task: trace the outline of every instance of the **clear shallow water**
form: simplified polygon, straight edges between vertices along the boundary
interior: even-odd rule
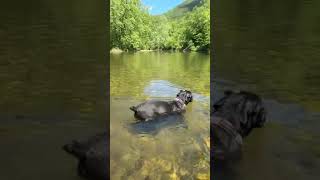
[[[111,106],[110,131],[111,148],[110,152],[111,174],[111,179],[126,179],[130,178],[135,179],[176,179],[209,178],[209,87],[210,60],[209,55],[194,53],[171,53],[150,52],[146,53],[125,53],[115,55],[111,54]],[[147,99],[158,99],[169,100],[174,99],[180,89],[190,89],[194,94],[194,101],[187,106],[187,110],[182,118],[174,118],[156,123],[145,123],[137,125],[132,112],[129,107],[140,103]]]
[[[144,92],[144,94],[150,97],[165,97],[163,98],[170,97],[175,97],[177,93],[178,92],[182,89],[186,89],[184,88],[176,85],[164,80],[152,80],[149,85],[145,87]],[[193,94],[192,92],[193,98],[196,101],[204,104],[208,104],[209,100],[210,97],[199,94],[195,92]]]
[[[215,60],[214,64],[215,84],[214,98],[220,97],[223,89],[242,89],[256,92],[264,98],[268,111],[268,122],[264,128],[255,130],[245,141],[244,152],[244,158],[223,176],[219,179],[291,179],[295,180],[306,179],[318,179],[320,174],[318,171],[320,167],[320,143],[319,139],[320,117],[320,97],[319,93],[320,85],[320,63],[319,59],[320,55],[319,44],[320,38],[318,10],[320,6],[318,1],[311,0],[257,1],[251,0],[238,2],[228,0],[224,1],[215,1],[214,8],[215,26],[214,30]]]
[[[102,13],[104,8],[101,8],[101,13],[96,10],[103,6],[95,2],[73,1],[63,2],[44,1],[38,2],[33,0],[26,2],[4,1],[1,5],[0,17],[1,21],[0,28],[0,141],[0,172],[0,180],[19,180],[24,179],[41,180],[46,179],[79,180],[77,173],[77,163],[75,158],[65,153],[62,149],[62,145],[74,139],[90,136],[105,129],[106,123],[106,100],[105,96],[106,88],[105,48],[105,21]]]

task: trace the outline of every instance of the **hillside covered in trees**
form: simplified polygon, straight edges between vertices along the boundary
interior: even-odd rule
[[[111,47],[126,50],[181,50],[204,51],[209,51],[210,41],[210,0],[187,0],[173,9],[162,15],[153,16],[148,13],[148,9],[142,4],[140,0],[111,0],[110,30],[111,36]]]

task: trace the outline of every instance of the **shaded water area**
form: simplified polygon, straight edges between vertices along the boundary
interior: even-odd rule
[[[111,54],[110,70],[111,90],[110,147],[110,165],[111,179],[182,179],[209,178],[209,146],[210,142],[209,135],[209,113],[210,59],[208,54],[194,53],[160,52],[137,52],[133,53]],[[192,103],[188,104],[185,114],[181,115],[171,116],[142,123],[137,122],[133,116],[133,112],[129,110],[130,106],[136,105],[148,99],[173,100],[180,89],[187,89],[192,91],[194,99]]]
[[[239,162],[234,164],[233,168],[217,179],[290,179],[294,180],[307,179],[319,179],[320,159],[320,93],[320,60],[320,37],[319,14],[320,2],[315,0],[291,0],[275,1],[253,0],[239,1],[226,0],[214,2],[214,19],[215,23],[214,34],[215,57],[214,66],[214,79],[215,87],[213,97],[218,98],[224,89],[241,89],[255,92],[263,97],[268,110],[268,122],[264,128],[254,130],[245,141],[243,159]]]
[[[0,112],[0,155],[1,159],[0,168],[0,180],[19,180],[24,179],[41,180],[46,179],[79,180],[77,173],[77,161],[72,157],[62,150],[62,145],[74,139],[90,136],[105,129],[107,121],[106,112],[106,60],[105,55],[106,50],[105,41],[105,20],[103,16],[103,5],[97,2],[77,1],[60,2],[56,1],[39,1],[32,0],[27,2],[20,2],[10,1],[1,3],[0,20]]]

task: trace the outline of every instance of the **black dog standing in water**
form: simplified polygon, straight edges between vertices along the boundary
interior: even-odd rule
[[[211,131],[210,130],[213,145],[211,149],[212,158],[213,166],[211,166],[216,177],[220,175],[218,174],[223,174],[225,172],[221,172],[228,166],[229,162],[234,163],[234,159],[239,159],[241,156],[241,151],[243,139],[244,138],[249,135],[253,128],[257,128],[263,126],[266,120],[266,112],[262,102],[261,98],[256,95],[252,93],[242,91],[238,93],[234,93],[231,91],[226,91],[224,97],[214,104],[211,114],[211,121],[210,125]],[[226,172],[227,174],[231,172]]]
[[[180,91],[176,96],[175,100],[171,101],[150,100],[140,104],[139,105],[130,107],[131,110],[135,113],[134,115],[137,119],[146,121],[154,118],[158,116],[167,115],[173,113],[175,113],[184,112],[187,104],[191,102],[192,102],[193,98],[192,94],[190,91],[186,90],[180,90]]]

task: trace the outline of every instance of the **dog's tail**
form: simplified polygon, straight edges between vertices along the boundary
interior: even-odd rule
[[[135,112],[137,111],[137,108],[135,106],[131,106],[129,109]]]

